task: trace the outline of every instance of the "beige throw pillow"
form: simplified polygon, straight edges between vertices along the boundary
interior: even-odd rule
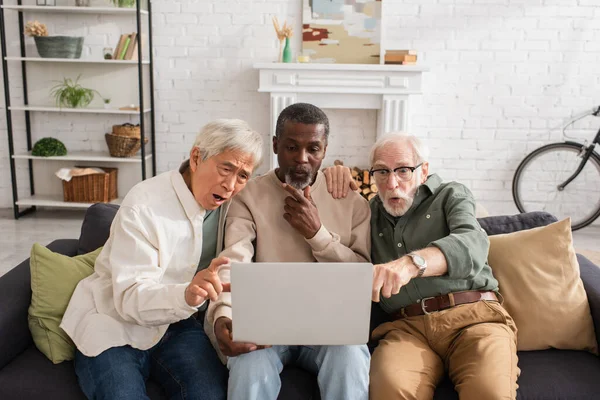
[[[550,348],[580,350],[587,350],[597,355],[598,351],[594,328],[586,293],[580,277],[579,266],[573,246],[569,218],[546,226],[512,233],[490,236],[489,263],[495,276],[499,282],[499,289],[505,300],[504,306],[513,318],[518,328],[518,350],[541,350]]]

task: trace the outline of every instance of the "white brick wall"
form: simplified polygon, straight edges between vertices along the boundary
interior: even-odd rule
[[[512,174],[525,154],[541,144],[560,139],[560,133],[547,131],[566,117],[600,103],[600,4],[595,0],[384,0],[384,46],[388,48],[410,48],[418,50],[421,62],[432,68],[424,77],[424,93],[411,110],[412,132],[428,140],[432,150],[431,169],[446,179],[455,179],[468,184],[480,202],[492,213],[512,213],[516,211],[510,193]],[[268,95],[256,93],[258,74],[251,67],[254,62],[275,60],[277,53],[277,44],[271,24],[272,15],[290,21],[295,28],[293,50],[300,49],[301,5],[300,0],[252,0],[176,1],[154,0],[154,24],[157,142],[159,172],[176,167],[185,156],[199,127],[213,118],[236,117],[245,119],[258,130],[265,133],[266,150],[270,151],[268,115],[269,105]],[[326,110],[331,119],[332,130],[326,164],[340,158],[350,165],[366,165],[368,148],[375,138],[376,112],[370,111]],[[0,115],[0,208],[11,205],[4,113]],[[112,45],[115,32],[106,18],[96,25],[82,30],[92,41],[96,52],[106,43]],[[578,126],[583,137],[591,137],[591,128],[600,124],[593,120]],[[65,140],[74,143],[79,140],[74,129],[59,129]],[[26,190],[27,176],[20,170],[20,187]],[[20,81],[12,81],[11,86],[20,87]],[[49,119],[39,123],[60,123]]]

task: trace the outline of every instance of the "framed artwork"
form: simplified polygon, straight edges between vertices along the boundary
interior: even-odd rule
[[[310,56],[311,62],[325,63],[380,64],[381,22],[382,0],[303,0],[303,54]]]

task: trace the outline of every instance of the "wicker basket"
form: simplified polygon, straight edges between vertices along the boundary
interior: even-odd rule
[[[102,168],[106,173],[100,173],[73,177],[69,182],[63,181],[63,197],[65,202],[97,203],[102,202],[110,202],[118,197],[117,186],[117,168]]]
[[[113,125],[112,130],[112,135],[116,135],[141,138],[140,127],[139,125],[134,125],[130,124],[126,123],[128,124],[117,125]]]
[[[112,157],[132,157],[140,150],[141,146],[141,139],[136,137],[131,137],[112,134],[106,132],[105,137],[107,145],[109,149],[109,152]],[[148,143],[148,138],[145,138],[144,143]]]
[[[60,36],[35,36],[34,39],[40,57],[45,58],[60,58],[77,59],[81,57],[82,49],[84,38],[82,37]]]

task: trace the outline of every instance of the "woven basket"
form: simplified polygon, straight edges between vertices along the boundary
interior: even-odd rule
[[[140,127],[139,125],[126,124],[123,124],[121,125],[113,125],[112,130],[112,134],[116,135],[141,138]]]
[[[84,38],[82,37],[60,36],[35,36],[34,39],[40,57],[45,58],[60,58],[77,59],[81,57],[82,49]]]
[[[102,168],[106,173],[100,173],[73,177],[69,182],[63,181],[63,197],[65,202],[76,202],[87,203],[110,202],[118,197],[117,186],[117,168]]]
[[[107,145],[109,149],[109,152],[112,157],[132,157],[140,150],[141,146],[141,139],[136,137],[123,136],[106,133],[105,138]],[[145,138],[144,143],[148,143],[148,138]]]

